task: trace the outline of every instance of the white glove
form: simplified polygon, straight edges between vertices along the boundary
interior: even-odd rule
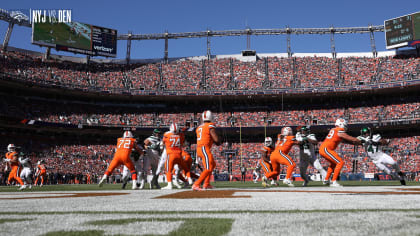
[[[357,139],[358,139],[363,143],[367,143],[369,141],[369,137],[358,136]]]
[[[302,142],[303,140],[303,138],[300,132],[296,133],[296,136],[295,137],[297,141]]]
[[[381,138],[380,134],[375,134],[374,136],[373,134],[372,141],[375,142],[379,142]]]
[[[3,162],[10,162],[12,160],[8,159],[3,159]]]

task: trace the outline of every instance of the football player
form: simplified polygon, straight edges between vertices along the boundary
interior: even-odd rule
[[[26,158],[23,152],[21,152],[19,156],[19,161],[21,164],[23,168],[20,174],[20,177],[24,183],[25,184],[18,189],[21,190],[22,190],[28,187],[31,188],[32,188],[32,164],[30,159],[27,155]]]
[[[160,136],[160,130],[156,129],[154,129],[153,134],[144,140],[145,154],[143,158],[143,167],[141,171],[141,179],[140,184],[141,182],[140,188],[142,189],[144,185],[145,179],[147,179],[147,173],[149,172],[149,168],[151,168],[153,176],[152,180],[150,181],[149,185],[152,190],[153,186],[155,188],[160,189],[160,187],[157,180],[158,180],[158,176],[156,173],[157,167],[158,169],[159,157],[160,145],[161,141]]]
[[[131,173],[133,182],[132,189],[138,189],[137,184],[137,174],[133,163],[130,157],[133,148],[137,150],[140,154],[144,153],[142,148],[138,145],[136,139],[133,138],[133,134],[129,131],[125,131],[122,138],[117,138],[117,148],[113,158],[107,170],[104,174],[102,178],[99,183],[99,187],[102,187],[104,182],[108,176],[112,174],[113,170],[122,164],[127,166]]]
[[[337,181],[338,176],[339,177],[341,170],[344,165],[344,161],[342,159],[335,151],[338,145],[343,141],[355,145],[360,145],[362,144],[361,140],[351,136],[346,133],[347,127],[347,121],[342,118],[338,118],[335,123],[335,127],[330,130],[327,136],[320,146],[319,151],[320,155],[327,160],[330,164],[326,175],[324,180],[324,184],[329,184],[329,179],[332,173],[334,172],[332,179],[331,187],[342,187]]]
[[[19,177],[20,165],[18,158],[18,155],[16,151],[16,146],[13,144],[9,144],[7,148],[6,159],[3,160],[5,161],[7,166],[10,167],[11,170],[8,177],[8,182],[11,183],[12,183],[13,180],[17,181],[23,188],[24,184],[21,178]]]
[[[274,150],[272,139],[271,137],[266,137],[264,143],[264,144],[261,150],[261,158],[259,161],[259,165],[261,166],[264,173],[262,179],[262,183],[263,187],[271,186],[267,183],[268,178],[267,177],[268,174],[273,171],[270,159],[271,154]],[[276,181],[273,179],[271,179],[271,185],[277,185]]]
[[[296,165],[292,158],[288,155],[293,145],[300,144],[296,140],[292,130],[290,127],[283,127],[280,134],[279,134],[275,149],[272,153],[270,157],[271,164],[273,169],[273,171],[268,174],[266,178],[271,178],[276,179],[280,172],[280,165],[286,165],[287,167],[286,177],[283,181],[283,183],[291,187],[294,187],[291,178],[294,169]]]
[[[364,141],[363,145],[368,156],[372,161],[378,168],[380,170],[384,172],[389,175],[392,175],[400,180],[401,185],[406,185],[403,172],[400,169],[398,164],[392,157],[385,153],[381,150],[381,146],[388,145],[390,141],[386,139],[382,139],[381,134],[371,134],[371,129],[366,127],[361,129],[361,135],[357,138]],[[387,165],[390,165],[396,172],[392,174],[390,170]]]
[[[261,166],[259,162],[257,162],[256,166],[253,171],[253,181],[254,183],[258,183],[258,181],[260,177]]]
[[[317,169],[321,175],[321,179],[324,179],[327,173],[320,163],[315,153],[315,147],[318,143],[317,138],[316,140],[315,134],[310,134],[310,127],[302,126],[299,132],[296,133],[296,140],[300,142],[299,146],[300,152],[300,161],[299,166],[302,179],[304,180],[303,187],[306,187],[309,181],[309,177],[306,173],[308,166],[310,165]]]
[[[196,128],[197,144],[197,150],[196,148],[197,157],[201,158],[203,165],[204,170],[202,172],[198,180],[195,181],[192,187],[193,191],[198,191],[215,188],[210,184],[210,179],[214,169],[216,165],[213,155],[211,152],[211,148],[213,144],[220,145],[221,143],[216,131],[216,127],[213,122],[213,116],[211,111],[207,110],[202,113],[202,124]],[[203,188],[200,188],[201,184],[203,184]]]
[[[189,170],[187,168],[185,163],[182,158],[182,151],[181,147],[185,144],[184,143],[185,138],[183,133],[181,133],[176,123],[172,123],[168,132],[164,133],[163,142],[164,143],[167,155],[167,159],[165,164],[166,168],[166,177],[168,185],[161,189],[172,189],[174,184],[178,188],[182,188],[176,181],[172,182],[172,173],[174,169],[174,165],[178,164],[182,169],[186,171],[186,175],[188,179],[189,184],[192,184],[192,181]]]
[[[138,185],[142,167],[141,165],[142,163],[140,158],[140,154],[135,150],[133,150],[131,154],[131,159],[133,163],[138,175],[137,184]],[[126,165],[124,165],[122,173],[122,189],[126,189],[125,188],[129,180],[130,175],[130,171]]]
[[[39,186],[42,187],[44,184],[46,180],[46,169],[44,160],[41,160],[37,162],[37,167],[35,173],[36,178],[34,184],[35,187],[38,183],[38,180],[41,180],[41,182]]]

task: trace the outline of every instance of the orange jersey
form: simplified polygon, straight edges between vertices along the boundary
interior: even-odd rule
[[[216,128],[213,122],[206,122],[201,125],[196,129],[197,141],[197,148],[202,146],[211,147],[213,144],[213,138],[211,137],[210,130]]]
[[[180,154],[182,153],[182,149],[181,148],[183,145],[185,138],[183,134],[182,133],[178,134],[176,134],[171,132],[167,132],[164,134],[163,141],[163,142],[165,145],[166,150],[167,154]]]
[[[6,158],[10,160],[13,160],[14,158],[17,154],[17,152],[7,152],[6,154]],[[19,166],[19,162],[14,163],[10,162],[11,167],[18,166]]]
[[[270,146],[269,147],[265,146],[262,147],[262,152],[266,153],[266,154],[269,159],[271,154],[274,150],[274,148]]]
[[[45,173],[46,171],[45,165],[41,164],[36,167],[39,169],[40,173]]]
[[[321,145],[322,147],[326,147],[331,150],[335,150],[338,145],[342,140],[338,135],[338,133],[345,133],[345,131],[344,129],[339,127],[334,127],[336,128],[332,128],[327,136]]]
[[[288,136],[281,138],[282,137],[278,137],[281,139],[278,139],[276,147],[276,150],[281,150],[284,154],[288,154],[293,145],[297,143],[295,136]]]
[[[185,159],[183,160],[187,162],[191,160],[192,161],[191,155],[187,152],[184,150],[182,150],[182,158]]]
[[[129,156],[131,154],[132,150],[136,144],[137,143],[136,139],[132,138],[118,138],[117,143],[117,148],[116,153],[123,155]]]

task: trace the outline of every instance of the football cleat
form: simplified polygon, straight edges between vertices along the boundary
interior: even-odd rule
[[[183,188],[182,187],[177,181],[173,181],[173,185],[179,189]]]
[[[291,180],[287,179],[285,179],[284,178],[283,183],[289,186],[290,187],[294,187],[294,186]]]
[[[18,189],[21,190],[28,188],[27,187],[27,185],[23,185]]]
[[[204,190],[215,189],[215,187],[211,185],[205,185],[207,186],[203,186],[203,188]]]
[[[302,183],[302,187],[307,187],[307,186],[309,182],[310,181],[304,180],[303,185]]]
[[[265,189],[268,185],[267,182],[267,179],[264,175],[262,178],[262,185]]]
[[[337,182],[337,181],[333,181],[330,185],[330,187],[344,187]]]
[[[165,190],[169,190],[173,189],[172,182],[168,182],[168,185],[160,189]]]
[[[323,185],[330,185],[330,181],[328,180],[324,180],[323,183]]]
[[[193,191],[203,191],[203,189],[196,185],[193,185],[192,188]]]
[[[139,189],[144,189],[144,187],[145,181],[143,180],[141,180],[140,184]]]

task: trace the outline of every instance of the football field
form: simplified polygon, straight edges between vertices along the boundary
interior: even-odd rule
[[[282,185],[278,187],[262,188],[260,184],[219,182],[214,185],[218,188],[213,190],[194,192],[189,189],[159,190],[122,190],[120,185],[105,185],[103,189],[93,185],[67,185],[36,187],[26,191],[16,191],[17,187],[0,187],[0,235],[7,235],[420,235],[420,185],[416,182],[409,182],[407,186],[400,186],[398,182],[359,182],[343,181],[344,187],[340,188],[327,187],[317,182],[311,182],[309,187],[286,187]],[[298,181],[295,186],[301,186]]]

